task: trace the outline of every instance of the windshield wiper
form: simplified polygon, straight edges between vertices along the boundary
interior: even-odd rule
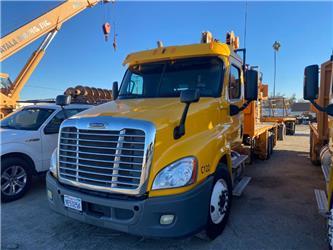
[[[128,97],[132,98],[141,97],[145,97],[143,96],[138,94],[126,93],[124,94],[122,94],[117,97],[121,97],[119,98],[124,97]]]

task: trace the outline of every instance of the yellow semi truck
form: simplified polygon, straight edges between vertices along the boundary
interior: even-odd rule
[[[244,116],[242,112],[258,95],[258,71],[245,68],[245,49],[238,49],[238,40],[229,33],[226,44],[214,39],[208,33],[204,33],[200,44],[163,47],[161,42],[157,48],[130,54],[126,58],[124,62],[128,67],[119,90],[116,81],[113,86],[113,101],[99,106],[65,121],[61,126],[57,151],[53,153],[50,170],[47,176],[47,192],[49,204],[54,211],[81,221],[133,234],[154,237],[179,237],[194,234],[204,229],[210,239],[217,237],[223,230],[228,219],[233,193],[238,196],[250,179],[242,176],[244,164],[247,156],[241,154],[244,129]],[[265,145],[269,142],[265,133]],[[254,140],[259,140],[264,137],[257,136]],[[237,54],[243,52],[243,58]]]
[[[304,99],[309,100],[317,111],[317,122],[310,123],[310,158],[313,164],[321,166],[326,186],[326,190],[315,189],[315,194],[319,212],[328,219],[328,235],[330,250],[333,246],[333,173],[332,169],[333,163],[332,156],[333,158],[333,54],[331,58],[320,66],[320,86],[318,90],[319,76],[319,65],[312,65],[305,68],[304,79]]]

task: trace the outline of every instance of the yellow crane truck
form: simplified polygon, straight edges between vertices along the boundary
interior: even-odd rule
[[[319,65],[312,65],[305,68],[304,77],[304,99],[309,100],[317,111],[317,123],[310,123],[310,157],[312,162],[321,166],[326,186],[326,192],[323,190],[315,189],[315,194],[319,212],[328,219],[328,235],[330,250],[333,246],[333,173],[332,169],[333,163],[332,159],[333,153],[333,54],[328,61],[323,63],[320,67],[320,86],[318,90],[319,76]]]
[[[164,47],[160,41],[157,48],[130,54],[126,58],[124,62],[128,67],[119,90],[117,81],[113,86],[113,101],[97,106],[88,111],[65,121],[61,126],[57,151],[53,153],[50,170],[47,176],[47,193],[49,204],[54,211],[77,220],[137,235],[152,237],[180,237],[194,234],[203,230],[210,239],[216,238],[223,230],[228,219],[233,194],[238,195],[247,183],[249,178],[242,177],[242,169],[247,156],[239,153],[243,138],[244,116],[242,112],[258,95],[258,71],[245,68],[245,49],[238,49],[238,39],[229,34],[225,44],[204,33],[201,43],[196,44]],[[243,58],[237,54],[243,54]]]

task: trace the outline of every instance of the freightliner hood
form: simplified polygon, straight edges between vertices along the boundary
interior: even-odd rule
[[[118,100],[106,103],[87,110],[69,119],[83,119],[87,117],[111,116],[116,117],[124,117],[134,119],[149,121],[155,125],[156,129],[156,135],[154,147],[153,163],[153,167],[150,172],[149,185],[152,185],[153,179],[162,168],[180,158],[192,155],[196,155],[204,150],[210,150],[210,148],[217,140],[221,140],[219,134],[222,128],[217,124],[221,118],[225,120],[227,109],[222,107],[222,104],[216,98],[201,98],[199,103],[191,103],[186,121],[185,135],[177,140],[174,139],[173,134],[174,129],[179,123],[185,104],[181,103],[179,98],[153,98],[149,99],[134,99]]]
[[[73,117],[74,118],[92,117],[103,116],[123,117],[149,121],[153,123],[158,131],[171,125],[176,125],[179,123],[185,104],[181,103],[179,98],[151,98],[149,99],[125,99],[113,101],[103,104],[82,112],[80,114]],[[214,103],[216,102],[214,98],[200,98],[200,106],[196,103],[191,104],[188,115],[189,120],[192,113],[193,114],[205,110]],[[207,124],[211,121],[201,120],[200,123]]]

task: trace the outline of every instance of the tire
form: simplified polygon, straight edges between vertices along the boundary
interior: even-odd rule
[[[256,158],[255,149],[255,140],[251,139],[250,144],[250,151],[249,155],[248,164],[252,164]]]
[[[232,199],[232,184],[230,175],[227,170],[225,165],[220,165],[217,169],[216,174],[215,172],[214,182],[212,187],[209,208],[208,216],[208,220],[206,225],[205,232],[207,236],[210,240],[214,240],[217,237],[222,233],[227,223],[229,216],[231,207]],[[218,195],[218,200],[218,202],[216,199]],[[223,211],[221,214],[221,209]]]
[[[1,173],[1,202],[8,202],[16,200],[24,196],[26,192],[30,189],[31,185],[32,175],[31,166],[27,162],[22,159],[18,157],[14,157],[10,158],[6,158],[2,160]]]
[[[287,131],[286,134],[289,135],[294,135],[295,133],[295,122],[290,122],[286,123],[287,130],[285,131]]]
[[[333,200],[331,200],[331,205],[330,203],[329,211],[327,219],[327,235],[328,245],[328,249],[332,250],[333,246],[333,241],[332,237],[333,237],[332,233],[329,232],[332,231],[333,231],[332,229],[333,225],[333,211],[332,202]]]
[[[296,127],[296,123],[293,122],[292,125],[291,135],[295,135]]]
[[[266,160],[270,159],[273,145],[271,141],[271,135],[268,139],[267,144],[267,149],[266,149],[267,151]]]
[[[270,155],[272,155],[274,151],[274,145],[273,147],[274,143],[274,137],[275,136],[271,135],[270,140],[271,147],[270,148]]]
[[[313,133],[311,129],[310,131],[310,138],[309,136],[310,140],[309,138],[310,142],[310,159],[313,165],[317,166],[321,166],[321,162],[320,161],[316,159],[315,160],[311,159],[313,158],[312,150],[313,152],[313,147],[314,145],[312,144],[313,138]]]

